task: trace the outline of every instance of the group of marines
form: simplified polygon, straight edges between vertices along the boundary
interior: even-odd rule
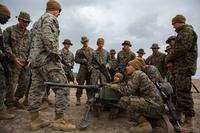
[[[168,45],[165,51],[165,54],[159,51],[160,47],[157,43],[152,44],[151,48],[153,53],[148,58],[144,59],[143,55],[145,54],[144,49],[139,49],[137,52],[138,55],[131,51],[131,42],[126,40],[122,43],[123,49],[115,56],[116,52],[113,48],[109,52],[104,49],[104,38],[97,38],[97,49],[95,50],[89,46],[89,40],[86,36],[81,37],[82,48],[78,49],[74,56],[70,48],[73,44],[68,38],[63,41],[64,48],[59,51],[59,26],[57,18],[61,12],[61,6],[59,2],[54,0],[48,0],[46,7],[46,11],[33,25],[30,31],[27,28],[31,20],[30,16],[27,12],[21,11],[18,17],[18,24],[11,26],[0,32],[0,42],[1,46],[0,53],[0,75],[1,79],[0,96],[0,119],[13,119],[16,115],[10,114],[5,110],[16,108],[25,109],[24,105],[28,105],[28,110],[30,113],[30,126],[32,131],[50,125],[50,122],[39,114],[43,101],[48,101],[49,89],[42,84],[46,81],[61,83],[67,83],[74,80],[69,78],[69,72],[68,75],[63,67],[73,70],[74,63],[81,64],[76,79],[79,85],[91,85],[103,84],[109,88],[121,94],[119,105],[127,109],[127,111],[138,125],[130,128],[130,131],[136,133],[149,132],[170,132],[173,131],[169,128],[171,124],[165,116],[164,104],[158,89],[156,88],[155,83],[169,82],[173,88],[173,94],[171,100],[175,107],[177,116],[185,130],[189,132],[194,132],[194,128],[193,119],[195,115],[194,106],[191,91],[192,81],[191,77],[196,74],[197,64],[197,36],[191,25],[186,24],[186,18],[182,15],[176,15],[172,20],[172,24],[178,34],[175,36],[171,36],[165,41]],[[55,95],[55,121],[51,124],[54,129],[66,131],[75,130],[76,126],[64,119],[64,114],[66,110],[67,103],[69,103],[69,89],[56,87],[51,87]],[[8,8],[4,5],[0,4],[0,23],[5,24],[9,19],[11,14]],[[77,99],[76,104],[77,106],[81,105],[81,98],[83,90],[77,87],[76,96]],[[101,69],[102,67],[109,72],[113,81],[109,82],[105,74]],[[93,89],[86,89],[88,101],[93,95]],[[23,104],[18,101],[25,96]]]

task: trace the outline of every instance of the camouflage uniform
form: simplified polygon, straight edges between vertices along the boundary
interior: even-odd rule
[[[90,84],[90,79],[91,73],[89,69],[89,63],[91,62],[92,54],[94,50],[93,49],[89,47],[85,48],[84,47],[78,50],[77,51],[75,55],[75,62],[78,64],[80,64],[80,66],[76,79],[79,85],[83,85],[85,82],[85,80],[87,85]],[[82,90],[81,88],[77,88],[76,97],[79,98],[80,98],[82,94]],[[88,89],[85,91],[87,91],[87,95],[89,94]]]
[[[1,112],[4,108],[4,103],[6,91],[6,87],[5,78],[6,80],[4,73],[4,69],[3,71],[2,67],[0,67],[0,79],[1,77],[0,84],[1,84],[0,89],[0,110]]]
[[[160,83],[164,82],[164,81],[160,73],[156,67],[152,65],[145,65],[145,67],[144,71],[152,82],[154,83],[159,82]]]
[[[73,69],[74,63],[74,56],[72,52],[71,51],[64,48],[60,50],[62,61],[61,61],[63,65],[67,65],[70,66],[71,69]],[[69,96],[70,94],[70,89],[67,89],[67,92]],[[68,79],[69,81],[70,83],[70,79]],[[67,78],[67,75],[66,76]],[[69,99],[68,100],[69,102]]]
[[[67,50],[64,48],[62,49],[61,49],[60,53],[61,51],[62,62],[65,62],[65,64],[70,64],[70,65],[73,69],[74,63],[74,57],[73,53],[69,50]]]
[[[96,63],[96,59],[100,64],[101,65],[105,67],[108,65],[111,65],[109,64],[110,60],[110,56],[109,52],[104,49],[99,50],[98,48],[97,50],[95,50],[92,56],[92,64],[91,62],[93,69],[92,68],[91,80],[91,84],[93,85],[98,84],[98,80],[100,80],[100,83],[106,83],[107,81],[104,75],[100,72],[99,67],[100,66]]]
[[[39,20],[35,22],[31,31],[32,31],[31,38],[32,41],[31,46],[30,56],[32,71],[32,83],[31,87],[29,91],[29,111],[32,112],[38,112],[41,105],[41,102],[44,95],[46,91],[45,87],[42,86],[45,80],[46,81],[56,82],[63,83],[67,83],[67,79],[64,73],[64,71],[61,67],[61,59],[58,47],[59,47],[58,36],[59,38],[59,25],[56,17],[50,13],[46,12],[45,14],[41,16]],[[65,89],[68,89],[66,88],[52,88],[55,94],[55,110],[56,114],[62,114],[65,112],[66,106],[66,100],[67,94]]]
[[[167,68],[166,77],[167,81],[173,86],[173,78],[172,70],[169,68]],[[167,56],[170,52],[171,50],[172,52],[172,48],[171,45],[169,49],[166,48],[167,54]],[[174,88],[175,87],[173,87],[173,88]]]
[[[9,64],[11,74],[9,79],[10,79],[8,84],[9,84],[8,90],[6,98],[6,104],[9,106],[13,104],[13,96],[15,95],[17,99],[17,100],[22,98],[28,88],[29,79],[30,73],[30,68],[26,66],[28,62],[28,58],[30,49],[30,34],[29,30],[25,29],[24,31],[23,29],[19,27],[19,25],[20,24],[14,25],[5,29],[3,33],[4,37],[5,50],[12,54],[13,57],[14,55],[14,58],[19,58],[22,63],[24,66],[20,69],[14,64]],[[16,88],[16,92],[15,91]]]
[[[116,58],[110,58],[110,65],[113,70],[117,70],[116,69],[118,65],[118,62]]]
[[[165,52],[168,54],[169,54],[173,47],[175,42],[176,36],[172,36],[168,37],[168,39],[166,40],[166,44],[170,44],[166,46],[166,48]],[[166,78],[168,82],[172,85],[173,85],[173,81],[171,69],[169,68],[167,68]]]
[[[137,71],[132,74],[133,75],[128,76],[126,81],[121,83],[117,84],[116,90],[121,93],[122,96],[119,103],[122,107],[127,108],[130,113],[134,113],[136,121],[139,116],[143,116],[147,118],[158,119],[160,116],[159,111],[161,111],[162,113],[163,102],[158,90],[156,88],[154,84],[153,83],[144,72],[140,71]]]
[[[4,103],[6,91],[6,79],[3,67],[1,63],[0,64],[0,80],[1,78],[0,83],[0,113],[4,108]],[[1,28],[0,29],[0,38],[3,36]],[[1,49],[0,50],[0,54],[2,54],[3,53]]]
[[[118,62],[116,58],[110,58],[110,64],[112,69],[115,70],[117,68],[118,64]]]
[[[173,84],[175,90],[176,100],[176,110],[180,112],[182,112],[187,116],[191,117],[195,115],[194,109],[193,107],[194,103],[192,98],[191,89],[191,76],[195,74],[196,73],[197,65],[197,35],[193,29],[193,27],[189,25],[184,25],[175,30],[178,34],[173,48],[167,56],[166,58],[166,62],[169,63],[169,62],[173,63],[173,65],[172,70],[174,83]]]
[[[7,66],[7,62],[9,61],[13,61],[13,58],[9,54],[5,52],[5,48],[3,40],[3,34],[0,26],[0,120],[7,120],[12,119],[16,116],[15,115],[7,113],[7,112],[4,108],[5,95],[7,90],[6,89],[6,83],[8,79],[9,79],[7,75],[8,75],[9,71]],[[6,24],[10,18],[11,16],[11,14],[7,6],[0,4],[0,24]]]
[[[114,51],[116,50],[112,49],[110,51],[110,67],[111,67],[110,71],[109,71],[112,77],[114,77],[115,73],[116,75],[116,70],[118,66],[118,62],[116,58],[115,57],[116,52]]]
[[[123,48],[117,55],[118,65],[125,65],[131,60],[135,59],[136,57],[135,53],[133,53],[130,49],[129,51],[125,51]]]
[[[146,62],[147,65],[153,65],[157,67],[160,73],[163,78],[164,78],[166,74],[165,70],[166,72],[165,67],[165,59],[166,55],[164,53],[158,52],[159,53],[154,53],[147,58],[145,62]]]

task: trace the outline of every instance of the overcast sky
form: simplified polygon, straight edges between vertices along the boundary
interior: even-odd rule
[[[59,0],[62,6],[62,10],[61,14],[58,19],[59,21],[61,34],[60,35],[60,48],[62,48],[62,41],[66,38],[70,39],[74,45],[71,49],[75,55],[76,50],[82,46],[80,42],[81,36],[87,36],[90,40],[90,46],[95,49],[96,47],[96,41],[98,37],[103,37],[105,40],[105,48],[109,51],[112,47],[117,51],[121,50],[121,43],[125,40],[130,40],[133,45],[131,49],[135,52],[140,48],[144,48],[146,53],[145,57],[149,56],[151,53],[150,47],[152,43],[158,43],[161,48],[163,52],[166,46],[165,41],[170,35],[176,35],[171,25],[171,19],[177,14],[181,14],[185,15],[187,19],[187,23],[193,26],[198,35],[200,35],[200,15],[198,15],[200,11],[200,0],[166,0],[168,1],[160,0],[109,0],[105,1],[101,0]],[[19,13],[22,10],[30,13],[32,21],[33,21],[28,28],[30,29],[33,23],[45,12],[47,0],[0,0],[2,4],[7,5],[10,9],[12,13],[12,17],[8,23],[3,26],[3,30],[6,27],[17,23],[17,19],[15,18]],[[200,68],[198,68],[197,77],[200,77]],[[78,67],[76,64],[75,71],[77,71]],[[200,59],[197,60],[200,62]],[[199,39],[198,42],[199,45]]]

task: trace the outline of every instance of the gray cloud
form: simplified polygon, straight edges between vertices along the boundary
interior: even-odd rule
[[[166,1],[154,0],[111,0],[107,1],[97,0],[75,0],[71,1],[65,0],[60,0],[62,7],[62,11],[61,16],[57,19],[59,20],[61,33],[60,38],[61,43],[65,38],[69,38],[75,45],[71,48],[74,54],[78,48],[82,47],[81,46],[80,41],[81,36],[87,36],[90,40],[90,44],[92,48],[96,48],[96,41],[98,37],[104,37],[106,41],[105,49],[115,48],[118,52],[121,48],[121,43],[125,40],[130,40],[133,45],[132,50],[135,51],[140,48],[144,48],[147,54],[145,55],[147,56],[151,54],[150,45],[155,42],[159,43],[161,47],[162,52],[166,46],[165,41],[167,37],[171,35],[175,35],[174,30],[171,25],[171,19],[177,14],[184,14],[187,19],[187,23],[192,24],[197,33],[200,34],[200,25],[199,23],[200,17],[197,12],[200,12],[200,1],[196,0],[170,0]],[[15,17],[22,10],[29,12],[31,15],[33,22],[37,20],[45,11],[46,1],[36,0],[32,1],[24,0],[1,0],[1,3],[6,4],[10,8],[12,13],[12,17],[8,24],[2,27],[4,28],[18,22]],[[200,78],[200,71],[198,67],[197,77],[198,75]],[[77,71],[78,66],[74,69]],[[32,24],[28,27],[31,28]],[[62,48],[62,45],[59,46]],[[200,59],[197,60],[200,62]]]

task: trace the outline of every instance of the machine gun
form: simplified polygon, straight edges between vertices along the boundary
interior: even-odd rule
[[[48,82],[44,82],[44,85],[54,87],[59,87],[64,88],[62,87],[76,88],[86,88],[93,89],[98,88],[103,85],[78,85],[64,84],[60,83]]]
[[[176,115],[176,114],[173,109],[174,108],[171,102],[170,101],[170,97],[171,93],[173,93],[173,90],[171,91],[170,89],[172,89],[172,88],[169,88],[169,90],[167,90],[167,88],[163,87],[162,87],[161,83],[156,82],[155,84],[160,93],[165,105],[167,106],[168,112],[168,116],[172,124],[174,124],[176,127],[176,132],[180,133],[184,133],[181,126],[179,122],[179,120]],[[165,87],[167,85],[166,83]]]
[[[84,112],[83,117],[81,120],[79,125],[80,129],[85,129],[89,126],[90,122],[90,113],[94,107],[95,106],[105,107],[110,106],[117,107],[119,106],[116,106],[120,98],[120,95],[116,92],[111,89],[105,88],[104,89],[104,85],[75,85],[65,84],[49,82],[44,82],[44,85],[48,86],[59,87],[66,87],[77,88],[81,88],[96,89],[95,94],[93,97],[88,100],[87,106]]]

